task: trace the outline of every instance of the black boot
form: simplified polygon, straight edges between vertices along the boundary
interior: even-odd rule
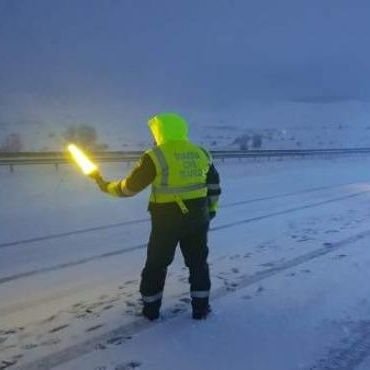
[[[161,302],[155,302],[151,303],[144,303],[143,310],[142,308],[142,313],[144,317],[151,321],[153,321],[159,318],[160,314],[160,308]]]
[[[196,320],[202,320],[207,318],[209,313],[211,313],[211,308],[209,305],[207,308],[200,310],[193,310],[192,314],[192,318]]]
[[[208,315],[211,311],[211,308],[209,304],[209,299],[207,298],[193,298],[192,301],[192,318],[196,320],[199,320],[206,319]]]

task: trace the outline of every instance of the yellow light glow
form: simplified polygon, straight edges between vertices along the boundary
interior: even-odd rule
[[[73,144],[69,144],[67,148],[68,150],[71,154],[74,160],[81,169],[82,171],[85,175],[89,175],[95,171],[97,171],[97,166],[92,162],[90,160],[83,151]]]

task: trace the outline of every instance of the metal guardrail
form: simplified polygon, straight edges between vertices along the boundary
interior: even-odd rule
[[[238,151],[234,150],[216,151],[211,151],[213,158],[223,160],[227,159],[260,158],[287,157],[301,157],[321,155],[327,156],[338,155],[361,154],[370,154],[370,148],[349,148],[345,149],[316,149],[284,150],[258,150]],[[61,164],[65,164],[71,162],[67,153],[59,152],[21,152],[17,153],[0,153],[0,166],[9,166],[12,172],[15,165],[30,165],[51,164],[57,167]],[[98,163],[109,162],[131,162],[135,161],[142,155],[143,151],[135,151],[125,152],[118,151],[114,152],[101,152],[91,153],[91,158]]]

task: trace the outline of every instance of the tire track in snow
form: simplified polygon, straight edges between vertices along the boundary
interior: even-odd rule
[[[33,243],[47,241],[76,235],[122,227],[137,224],[149,222],[151,220],[148,218],[142,219],[127,221],[125,221],[118,223],[103,225],[87,228],[52,234],[47,235],[43,236],[9,242],[0,243],[0,249],[16,246],[32,244]],[[326,186],[311,188],[303,190],[292,192],[285,193],[277,195],[269,196],[246,200],[238,202],[230,203],[220,206],[220,208],[229,208],[241,205],[253,203],[267,200],[271,200],[318,191],[331,189],[338,188],[351,185],[359,184],[361,183],[345,183],[332,186]]]
[[[241,205],[253,203],[261,201],[277,199],[296,195],[324,190],[332,189],[337,188],[353,185],[357,185],[362,183],[360,182],[349,182],[351,183],[346,183],[328,186],[326,186],[311,188],[303,190],[285,193],[278,195],[268,196],[247,200],[238,202],[234,202],[228,203],[219,208],[227,208]]]
[[[138,220],[126,221],[114,224],[104,225],[88,228],[76,230],[71,231],[67,232],[52,234],[44,236],[10,242],[2,243],[0,245],[0,249],[14,246],[31,244],[32,243],[45,241],[62,238],[74,235],[83,234],[91,232],[122,227],[122,226],[126,226],[136,224],[145,223],[149,221],[149,219],[140,219]]]
[[[334,198],[303,206],[298,206],[290,208],[285,210],[273,212],[265,215],[253,217],[248,219],[238,221],[231,223],[218,226],[210,229],[212,231],[216,231],[226,229],[248,223],[254,222],[273,217],[295,212],[320,206],[352,198],[368,193],[370,193],[370,189],[356,193],[352,193],[352,194],[336,198]]]
[[[161,321],[153,323],[142,318],[135,320],[116,329],[90,339],[84,342],[68,347],[62,350],[33,361],[22,365],[16,368],[18,370],[47,370],[80,357],[95,350],[100,344],[104,344],[116,337],[131,337],[156,325],[160,325]],[[256,273],[250,276],[246,276],[238,281],[238,286],[230,292],[226,287],[220,287],[212,292],[212,300],[219,299],[235,292],[264,280],[287,270],[298,266],[338,250],[360,240],[370,237],[370,229],[342,240],[329,246],[326,245],[315,250]],[[353,370],[352,364],[359,364],[360,359],[365,358],[370,350],[370,326],[361,338],[354,345],[360,346],[354,354],[350,353],[350,349],[346,350],[342,353],[342,357],[347,356],[347,367],[312,367],[311,370]],[[163,312],[166,321],[173,319],[183,314],[185,311],[175,312],[170,308]],[[181,296],[187,296],[189,292],[181,294]],[[333,356],[332,364],[337,363]]]
[[[110,257],[120,255],[142,249],[147,247],[147,243],[121,249],[83,258],[73,261],[32,270],[12,275],[6,276],[0,278],[0,285],[13,281],[28,277],[42,274],[67,268]],[[218,231],[238,226],[244,224],[250,223],[270,218],[295,212],[312,208],[353,198],[370,193],[370,190],[366,190],[348,195],[305,205],[274,212],[260,216],[250,218],[231,223],[218,226],[210,229],[210,232]]]
[[[370,321],[360,321],[355,329],[350,334],[349,345],[337,348],[330,348],[327,357],[318,360],[315,365],[309,367],[308,370],[353,370],[365,360],[370,354]]]

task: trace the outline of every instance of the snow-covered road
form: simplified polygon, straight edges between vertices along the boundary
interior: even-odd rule
[[[75,369],[237,369],[265,370],[276,369],[364,369],[370,350],[370,303],[368,299],[370,222],[370,187],[369,158],[347,158],[331,160],[290,160],[278,162],[235,161],[219,164],[223,187],[222,207],[210,233],[210,259],[213,287],[213,314],[207,322],[194,323],[189,317],[187,272],[179,255],[171,267],[166,286],[163,319],[157,323],[149,323],[137,316],[139,309],[138,280],[144,259],[149,226],[146,210],[147,191],[133,199],[111,199],[98,192],[92,184],[69,167],[63,167],[57,172],[50,167],[18,168],[13,175],[0,168],[1,233],[0,240],[0,368],[45,369],[55,367],[60,370]],[[126,172],[127,166],[109,165],[102,170],[112,176]]]

